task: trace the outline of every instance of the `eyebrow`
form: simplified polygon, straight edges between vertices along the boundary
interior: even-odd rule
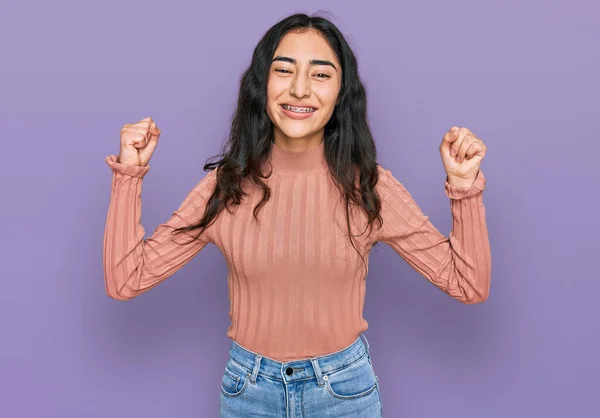
[[[333,67],[337,72],[337,69],[333,63],[331,61],[327,60],[315,59],[311,59],[310,61],[310,65],[327,65]],[[273,58],[272,62],[277,61],[281,61],[288,62],[296,65],[297,61],[293,58],[285,56],[275,56],[277,57]]]

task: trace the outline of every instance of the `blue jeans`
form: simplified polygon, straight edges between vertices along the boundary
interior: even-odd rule
[[[232,341],[229,358],[222,377],[219,418],[260,417],[287,418],[335,417],[376,418],[382,417],[382,405],[377,377],[372,366],[368,341],[362,333],[352,344],[339,351],[316,357],[286,362],[280,362],[250,351]]]

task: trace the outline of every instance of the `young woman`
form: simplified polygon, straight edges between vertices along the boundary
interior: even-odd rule
[[[382,410],[378,380],[372,366],[368,343],[363,334],[369,324],[362,317],[370,250],[377,241],[387,243],[424,277],[448,295],[464,303],[479,303],[489,296],[491,261],[482,193],[486,182],[479,168],[487,147],[466,128],[453,127],[443,137],[439,148],[446,173],[445,192],[449,198],[454,227],[447,239],[428,220],[402,184],[376,162],[376,148],[368,125],[365,91],[359,77],[355,56],[337,27],[324,18],[295,14],[275,24],[260,40],[241,82],[238,102],[228,142],[220,160],[203,166],[209,172],[194,187],[171,218],[146,239],[140,222],[142,181],[161,132],[150,117],[122,128],[119,154],[105,158],[114,175],[104,240],[105,289],[110,297],[121,300],[133,298],[154,287],[181,268],[210,242],[222,251],[227,262],[231,325],[226,333],[232,341],[221,384],[220,417],[379,417]],[[177,234],[190,237],[184,243],[176,239]]]

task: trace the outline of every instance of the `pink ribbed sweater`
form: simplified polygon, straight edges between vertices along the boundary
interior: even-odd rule
[[[198,221],[216,180],[216,170],[207,173],[190,192],[170,218],[147,237],[140,222],[142,206],[141,195],[143,178],[150,167],[129,166],[118,163],[116,154],[105,158],[113,173],[111,194],[104,239],[103,259],[107,294],[116,299],[131,299],[154,287],[180,269],[210,242],[223,252],[227,265],[231,323],[226,335],[250,350],[279,361],[289,361],[334,352],[352,343],[369,324],[362,316],[366,289],[366,271],[361,259],[348,240],[343,201],[330,178],[322,144],[306,152],[293,152],[272,145],[269,161],[273,167],[273,175],[266,181],[272,190],[271,198],[258,214],[259,224],[253,219],[252,210],[261,197],[260,190],[248,182],[246,190],[250,195],[232,212],[222,211],[216,221],[193,243],[185,245],[190,239],[189,235],[170,236],[171,229]],[[376,240],[388,244],[419,273],[444,292],[464,303],[478,303],[488,298],[491,275],[491,258],[482,193],[486,182],[481,170],[471,188],[458,188],[445,181],[445,192],[449,198],[453,223],[449,238],[442,235],[422,212],[403,185],[386,169],[379,166],[380,180],[376,188],[382,199],[383,227],[361,235],[367,220],[363,212],[354,210],[352,225],[355,244],[367,262],[371,247]]]

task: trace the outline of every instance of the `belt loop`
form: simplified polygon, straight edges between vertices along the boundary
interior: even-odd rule
[[[370,356],[370,346],[366,337],[364,334],[364,333],[359,334],[361,335],[361,336],[364,340],[366,346],[367,352]]]
[[[324,384],[324,382],[320,367],[319,368],[318,360],[315,358],[311,358],[310,360],[312,364],[315,374],[316,380],[317,378],[317,383],[318,387],[322,387]]]
[[[255,363],[250,380],[252,383],[256,383],[256,378],[260,367],[260,363],[262,358],[262,355],[257,354],[255,357]]]

